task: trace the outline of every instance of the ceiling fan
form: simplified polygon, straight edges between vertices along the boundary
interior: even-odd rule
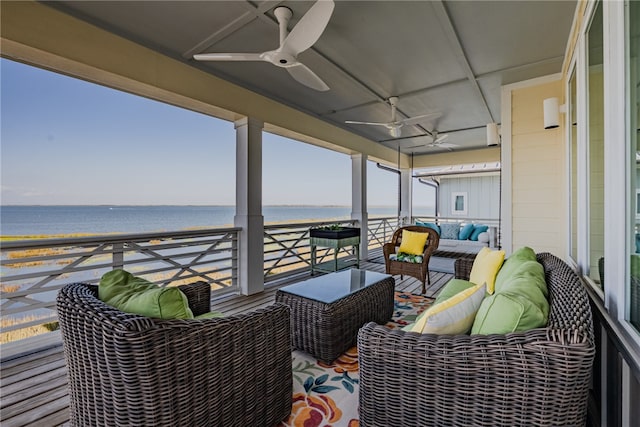
[[[297,55],[308,49],[319,39],[327,25],[332,14],[335,5],[333,0],[318,0],[307,12],[290,32],[287,31],[287,25],[293,13],[290,8],[282,6],[276,7],[273,11],[279,23],[280,44],[277,49],[260,53],[212,53],[194,54],[194,59],[201,61],[265,61],[286,69],[295,80],[313,89],[320,91],[329,91],[328,85],[306,66],[297,60]]]
[[[350,124],[368,125],[377,126],[383,126],[387,128],[392,137],[396,138],[401,136],[401,127],[408,125],[414,125],[429,118],[439,117],[440,113],[433,113],[402,119],[397,119],[397,107],[398,97],[390,97],[388,101],[391,107],[391,121],[383,123],[379,122],[345,121],[345,123]]]
[[[440,134],[435,129],[431,131],[432,142],[424,145],[427,147],[439,147],[446,148],[450,149],[459,145],[443,142],[448,138],[448,134]]]

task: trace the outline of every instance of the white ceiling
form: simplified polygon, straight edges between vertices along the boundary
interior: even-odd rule
[[[500,121],[500,86],[560,71],[577,1],[338,1],[328,25],[317,43],[297,57],[331,87],[328,92],[318,92],[297,82],[283,69],[266,62],[197,62],[192,59],[193,53],[218,52],[260,52],[277,48],[279,43],[278,26],[272,11],[275,6],[284,5],[293,11],[290,30],[315,2],[305,1],[235,1],[63,1],[45,3],[136,42],[327,121],[407,154],[437,153],[447,149],[427,146],[432,130],[449,134],[448,143],[456,144],[454,151],[486,146],[486,123]],[[345,120],[387,122],[391,118],[387,99],[392,96],[399,96],[398,111],[401,118],[436,112],[442,113],[438,119],[403,128],[401,137],[394,140],[383,127],[344,124]]]

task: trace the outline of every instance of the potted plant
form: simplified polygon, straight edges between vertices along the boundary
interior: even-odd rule
[[[310,229],[310,237],[320,238],[335,239],[341,239],[359,236],[360,234],[360,228],[356,227],[343,226],[339,224],[333,224],[329,225],[316,227]]]

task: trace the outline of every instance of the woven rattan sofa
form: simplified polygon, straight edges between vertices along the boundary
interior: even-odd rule
[[[97,286],[82,284],[70,284],[63,287],[56,298],[68,374],[71,425],[82,426],[272,426],[289,416],[292,403],[292,381],[289,308],[279,303],[247,314],[202,320],[159,320],[122,312],[100,301],[97,296]],[[210,286],[203,282],[179,287],[186,295],[195,316],[210,310]]]
[[[440,335],[412,333],[368,323],[359,331],[358,344],[360,371],[360,426],[579,426],[585,424],[588,395],[595,349],[592,317],[587,294],[580,279],[562,260],[546,252],[536,257],[544,267],[549,296],[550,307],[548,327],[503,335]],[[468,279],[473,260],[456,260],[456,278]]]

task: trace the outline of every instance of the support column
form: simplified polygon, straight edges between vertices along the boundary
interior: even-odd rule
[[[239,248],[238,255],[239,261],[238,280],[241,293],[247,295],[262,292],[264,288],[264,219],[262,213],[262,136],[263,122],[250,117],[241,119],[235,122],[236,136],[236,213],[234,219],[234,226],[243,228],[239,234]]]
[[[401,225],[407,225],[411,223],[412,217],[412,170],[407,168],[400,170],[401,189],[400,202],[401,204],[400,209]]]
[[[359,252],[360,260],[368,260],[368,223],[367,200],[367,155],[359,153],[351,155],[352,165],[352,206],[351,219],[359,221],[361,229],[361,240]]]

